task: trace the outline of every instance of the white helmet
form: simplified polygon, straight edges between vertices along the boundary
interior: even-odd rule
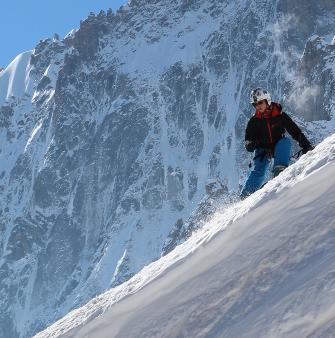
[[[254,105],[256,103],[263,100],[267,100],[267,102],[270,106],[271,104],[271,97],[270,93],[266,90],[259,88],[253,89],[250,95],[250,103]]]

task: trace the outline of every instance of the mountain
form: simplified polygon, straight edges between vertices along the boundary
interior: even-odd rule
[[[332,337],[335,329],[334,294],[334,268],[335,214],[334,210],[335,196],[335,133],[314,150],[306,155],[259,191],[243,201],[220,210],[211,221],[171,253],[146,267],[129,281],[99,296],[83,307],[72,312],[64,318],[34,338],[63,337],[94,337],[98,338],[127,337],[246,337],[250,338],[281,337]]]
[[[155,1],[133,0],[115,14],[111,11],[91,15],[63,39],[54,38],[42,40],[33,51],[22,53],[0,74],[0,194],[0,337],[28,337],[43,329],[73,309],[86,303],[95,296],[128,280],[146,265],[172,250],[213,217],[223,200],[231,201],[243,182],[249,159],[243,147],[244,128],[251,113],[248,101],[250,89],[258,85],[269,87],[275,101],[282,101],[286,111],[296,119],[313,142],[317,143],[334,131],[334,94],[335,48],[333,43],[335,10],[332,1],[326,1],[242,0],[235,1],[189,0]]]

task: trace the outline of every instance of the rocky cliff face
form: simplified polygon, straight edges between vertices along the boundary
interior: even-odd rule
[[[158,258],[190,235],[215,208],[217,198],[226,197],[237,191],[246,171],[247,158],[243,148],[244,127],[250,115],[248,97],[251,88],[259,85],[268,87],[276,100],[283,100],[288,112],[312,122],[305,127],[316,131],[311,139],[320,140],[334,125],[334,46],[332,42],[335,12],[331,1],[283,1],[243,0],[235,1],[187,0],[157,1],[133,0],[115,15],[111,11],[90,16],[80,24],[80,28],[61,40],[57,38],[41,41],[34,51],[21,55],[6,69],[0,73],[0,135],[1,139],[0,188],[0,337],[28,337],[101,292],[126,280],[148,263]],[[214,181],[206,187],[211,196],[204,199],[207,180]]]

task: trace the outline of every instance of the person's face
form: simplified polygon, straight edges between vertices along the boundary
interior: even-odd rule
[[[263,101],[260,101],[254,104],[255,107],[258,112],[263,113],[265,112],[267,108],[267,104],[266,100],[261,100]]]

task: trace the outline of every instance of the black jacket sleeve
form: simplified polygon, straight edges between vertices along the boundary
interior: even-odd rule
[[[283,112],[282,114],[285,124],[285,128],[290,135],[298,142],[301,148],[303,148],[303,151],[306,152],[309,150],[313,149],[312,145],[297,125],[287,114]]]
[[[248,152],[253,152],[257,147],[257,142],[255,133],[255,129],[253,125],[254,123],[253,119],[250,119],[247,125],[245,133],[245,147]]]

